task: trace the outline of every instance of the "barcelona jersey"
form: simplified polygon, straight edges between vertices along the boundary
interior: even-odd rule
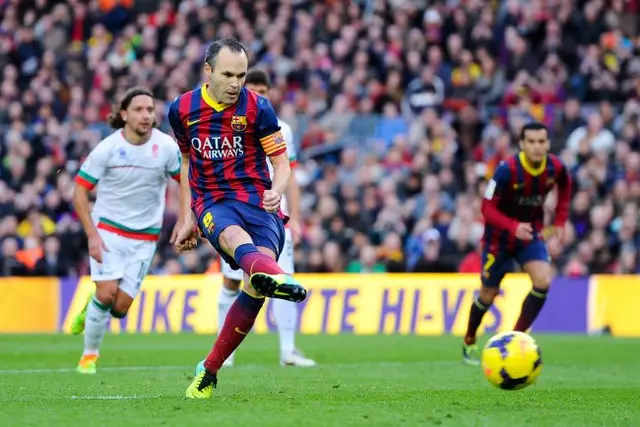
[[[286,143],[282,135],[274,109],[267,99],[253,92],[243,88],[236,103],[231,105],[220,105],[207,94],[207,84],[202,87],[180,95],[174,100],[169,109],[168,118],[183,155],[189,155],[190,162],[189,177],[192,199],[192,208],[198,217],[212,204],[224,199],[238,200],[262,208],[262,199],[264,191],[270,189],[272,184],[266,157],[279,155],[286,152]]]
[[[519,223],[530,223],[534,230],[534,240],[539,238],[544,226],[544,211],[543,206],[547,195],[554,187],[558,187],[558,200],[554,222],[556,226],[563,227],[568,217],[571,190],[571,177],[565,166],[555,155],[548,154],[538,167],[534,167],[528,163],[523,152],[512,156],[500,164],[488,184],[482,206],[482,211],[485,218],[485,229],[483,239],[484,250],[494,254],[514,251],[525,244],[514,237]]]

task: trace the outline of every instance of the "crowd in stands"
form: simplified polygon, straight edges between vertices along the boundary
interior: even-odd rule
[[[517,134],[522,124],[536,119],[549,127],[553,151],[570,167],[575,183],[566,246],[550,245],[557,272],[569,275],[640,272],[638,213],[640,198],[640,39],[637,35],[639,0],[514,0],[487,2],[479,0],[414,1],[380,0],[352,1],[259,0],[109,1],[0,0],[0,276],[77,275],[88,272],[86,239],[72,208],[73,178],[88,151],[112,131],[105,122],[113,101],[133,84],[149,87],[157,97],[156,111],[159,129],[170,132],[166,115],[168,104],[179,94],[200,84],[205,45],[216,38],[234,35],[249,48],[251,65],[268,70],[275,84],[271,96],[280,117],[292,125],[301,160],[294,174],[303,188],[303,238],[295,254],[299,272],[479,272],[479,244],[484,226],[479,206],[485,182],[500,161],[517,149]],[[203,242],[196,251],[178,256],[168,242],[177,213],[177,186],[168,190],[164,229],[151,274],[173,274],[217,271],[218,261],[211,246]],[[550,196],[547,210],[552,213],[554,200]]]

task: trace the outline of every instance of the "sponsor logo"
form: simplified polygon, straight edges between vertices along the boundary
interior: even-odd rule
[[[240,156],[244,154],[244,141],[242,136],[234,136],[230,138],[225,136],[226,137],[213,137],[201,138],[195,137],[191,139],[191,144],[195,151],[199,153],[202,158],[207,159],[220,159]]]

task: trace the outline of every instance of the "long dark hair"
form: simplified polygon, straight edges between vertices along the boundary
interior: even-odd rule
[[[131,102],[136,96],[143,95],[151,97],[155,102],[155,98],[153,94],[149,89],[142,87],[133,87],[125,93],[120,102],[113,104],[112,111],[108,118],[108,123],[112,128],[117,129],[124,128],[126,122],[122,119],[121,112],[127,109]]]

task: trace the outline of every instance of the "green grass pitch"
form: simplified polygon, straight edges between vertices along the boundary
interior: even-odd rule
[[[485,380],[479,368],[461,365],[459,337],[380,336],[299,336],[299,345],[321,365],[316,368],[286,368],[278,366],[277,335],[255,335],[248,337],[236,356],[236,367],[222,370],[213,400],[189,401],[183,397],[197,362],[206,355],[213,338],[200,335],[178,335],[109,335],[105,338],[98,374],[94,376],[80,376],[74,370],[82,345],[82,338],[69,336],[0,336],[0,426],[217,426],[302,427],[363,426],[640,426],[640,341],[586,336],[535,336],[543,352],[544,366],[540,381],[526,390],[511,392],[496,389]]]

